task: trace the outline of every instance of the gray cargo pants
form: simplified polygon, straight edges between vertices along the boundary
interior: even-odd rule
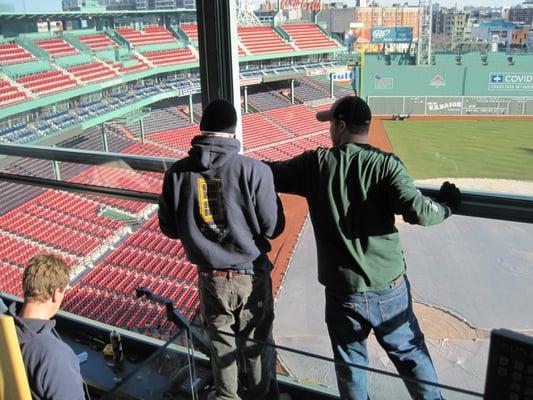
[[[199,286],[200,290],[201,310],[211,342],[211,360],[217,400],[229,400],[240,399],[238,393],[238,358],[240,357],[248,379],[247,385],[246,398],[255,400],[275,399],[279,396],[275,377],[275,348],[246,340],[250,338],[262,342],[273,344],[272,325],[274,319],[272,289],[269,267],[257,271],[252,275],[231,272],[215,275],[208,272],[200,272]]]

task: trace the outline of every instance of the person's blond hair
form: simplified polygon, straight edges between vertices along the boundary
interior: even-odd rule
[[[61,258],[53,254],[37,254],[32,257],[24,271],[22,284],[25,302],[44,302],[50,299],[55,289],[64,290],[68,285],[70,279],[69,268]]]

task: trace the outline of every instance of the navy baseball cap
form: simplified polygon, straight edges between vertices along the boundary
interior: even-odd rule
[[[355,96],[345,96],[335,101],[329,110],[322,111],[316,113],[317,120],[323,122],[330,121],[343,120],[347,123],[358,126],[369,125],[371,121],[371,112],[367,103],[359,97]]]

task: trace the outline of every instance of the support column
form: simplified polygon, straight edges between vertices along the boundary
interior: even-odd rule
[[[245,113],[247,113],[249,112],[248,105],[248,91],[247,86],[244,86],[244,107]]]
[[[191,93],[189,96],[189,113],[190,123],[193,124],[194,124],[194,119],[193,102],[193,96]]]
[[[61,180],[60,165],[59,161],[54,161],[56,160],[52,161],[53,165],[53,171],[54,179],[58,181],[60,181]]]
[[[144,124],[144,120],[145,119],[141,118],[139,120],[139,125],[141,138],[141,142],[144,143],[145,143],[145,135]]]
[[[240,107],[239,69],[238,58],[237,10],[235,1],[221,0],[196,0],[200,70],[202,95],[202,104],[204,108],[211,101],[218,98],[232,102],[237,112],[238,119],[237,124],[237,138],[242,142],[242,131]]]
[[[334,98],[334,88],[333,79],[333,75],[331,72],[329,75],[329,87],[330,97],[333,98]]]
[[[109,152],[107,136],[105,124],[104,122],[101,126],[101,134],[103,147],[103,151],[105,152]]]
[[[294,94],[295,88],[295,80],[293,79],[290,80],[291,104],[295,104],[295,92]]]

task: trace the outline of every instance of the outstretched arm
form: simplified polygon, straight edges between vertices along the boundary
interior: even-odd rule
[[[277,192],[296,194],[302,196],[306,196],[310,190],[314,169],[317,164],[312,162],[316,155],[314,152],[309,151],[303,153],[300,155],[288,160],[273,162],[264,162],[271,168],[274,178],[275,188]]]
[[[285,225],[285,220],[282,203],[280,199],[277,195],[274,188],[274,182],[272,174],[268,167],[263,166],[264,170],[256,187],[256,212],[261,228],[262,235],[272,239],[278,236],[283,232]]]
[[[448,206],[441,204],[422,194],[415,186],[401,161],[395,159],[396,162],[392,169],[388,190],[389,200],[395,214],[401,214],[404,220],[410,224],[427,225],[438,224],[451,215],[451,211]]]

